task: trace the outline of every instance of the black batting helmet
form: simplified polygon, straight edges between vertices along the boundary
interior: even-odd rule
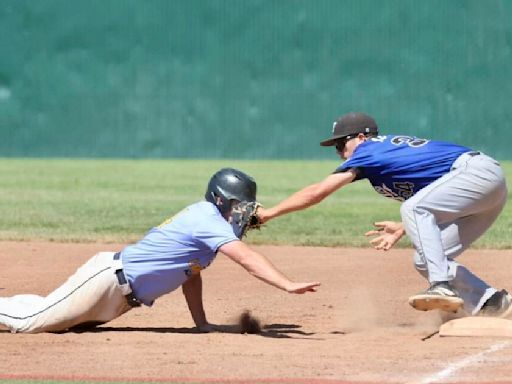
[[[246,201],[251,202],[256,200],[256,192],[257,188],[256,183],[252,177],[239,170],[231,168],[223,168],[215,173],[211,178],[209,182],[205,196],[206,200],[216,205],[221,213],[224,214],[231,209],[231,200]],[[219,197],[221,201],[217,201]]]

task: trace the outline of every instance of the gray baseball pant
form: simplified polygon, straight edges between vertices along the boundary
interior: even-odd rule
[[[504,207],[507,199],[507,189],[503,171],[497,161],[479,152],[464,153],[454,162],[451,171],[417,193],[401,205],[401,215],[405,229],[415,248],[414,261],[416,269],[431,282],[444,281],[451,281],[464,301],[464,309],[471,314],[476,314],[488,298],[494,294],[496,290],[471,272],[465,267],[453,260],[485,232],[494,222]]]

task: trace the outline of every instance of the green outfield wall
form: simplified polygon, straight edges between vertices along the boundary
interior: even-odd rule
[[[333,150],[319,147],[318,142],[330,135],[333,119],[347,111],[364,111],[376,117],[383,133],[400,133],[458,142],[487,152],[501,159],[512,159],[512,0],[160,0],[0,0],[0,157],[4,157],[253,158],[334,158]]]

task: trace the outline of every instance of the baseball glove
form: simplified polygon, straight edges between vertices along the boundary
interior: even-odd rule
[[[251,202],[243,201],[233,206],[230,221],[235,234],[240,240],[246,234],[249,229],[259,229],[262,225],[257,215],[256,216],[257,209],[262,205],[257,202]]]

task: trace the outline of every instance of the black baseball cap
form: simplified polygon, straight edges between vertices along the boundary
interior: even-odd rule
[[[333,123],[332,134],[331,138],[323,141],[319,144],[322,146],[331,146],[335,145],[336,141],[347,136],[361,133],[366,134],[370,133],[374,134],[378,134],[378,127],[374,119],[368,115],[358,112],[350,112],[340,117]]]

